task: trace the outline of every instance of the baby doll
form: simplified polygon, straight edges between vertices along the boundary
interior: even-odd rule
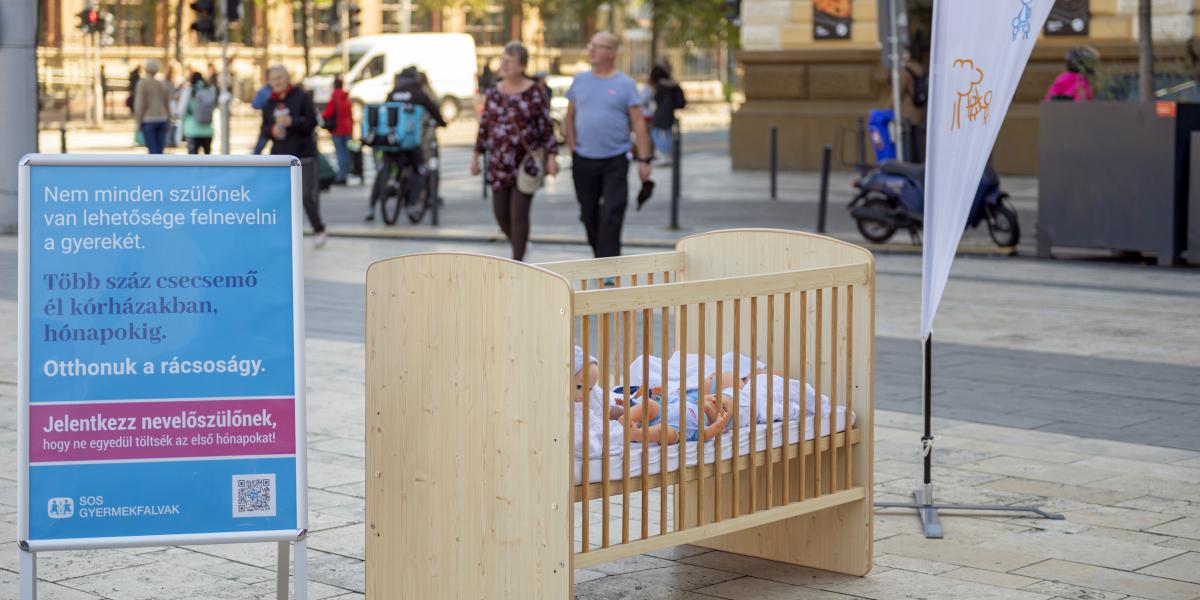
[[[596,359],[589,356],[585,365],[583,350],[577,345],[574,350],[574,386],[572,395],[574,402],[583,402],[586,397],[597,384],[599,379],[599,373]]]
[[[730,388],[736,380],[732,372],[712,373],[704,379],[703,389],[710,391],[701,400],[699,390],[688,390],[685,395],[686,400],[683,437],[688,441],[698,441],[702,413],[705,440],[719,436],[731,426],[731,416],[735,406],[732,397],[718,390]],[[651,388],[648,399],[643,387],[638,393],[642,400],[630,408],[628,416],[620,419],[631,441],[646,442],[656,442],[662,439],[663,427],[666,428],[667,444],[677,444],[680,438],[680,399],[678,395],[669,395],[665,409],[661,408],[662,388]],[[660,417],[661,409],[666,411],[665,425]],[[649,423],[648,427],[643,427],[643,411]]]

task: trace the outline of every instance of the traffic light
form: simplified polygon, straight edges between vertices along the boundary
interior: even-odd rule
[[[726,10],[725,18],[732,24],[739,27],[741,23],[741,0],[725,0],[724,3]]]
[[[349,25],[349,37],[357,37],[361,21],[360,16],[361,10],[355,1],[350,1],[348,5]]]
[[[100,33],[104,30],[105,25],[103,16],[97,7],[89,5],[82,10],[79,14],[80,22],[80,30],[86,34]]]
[[[195,0],[190,4],[190,8],[195,12],[191,29],[197,33],[198,38],[202,41],[209,41],[214,40],[216,36],[215,11],[214,0]]]

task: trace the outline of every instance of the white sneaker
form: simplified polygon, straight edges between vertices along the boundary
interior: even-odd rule
[[[320,248],[324,247],[327,241],[327,236],[325,232],[319,232],[314,235],[314,248]]]

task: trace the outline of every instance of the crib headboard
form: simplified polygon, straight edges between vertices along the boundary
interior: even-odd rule
[[[419,254],[382,261],[369,267],[366,284],[366,462],[367,470],[366,593],[370,598],[566,598],[571,594],[570,455],[570,416],[572,295],[568,281],[550,271],[506,260],[466,254]]]

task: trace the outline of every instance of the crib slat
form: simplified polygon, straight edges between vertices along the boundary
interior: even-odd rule
[[[751,408],[750,413],[749,452],[752,456],[756,453],[757,431],[757,408],[758,392],[757,377],[753,374],[757,370],[758,306],[758,297],[751,297],[750,314],[750,344],[751,370],[749,374],[751,378]],[[756,493],[757,464],[751,463],[749,473],[749,487],[748,512],[752,513],[757,510]]]
[[[831,365],[830,376],[830,411],[829,432],[831,439],[829,458],[829,483],[831,492],[838,491],[837,447],[835,447],[837,423],[836,419],[838,403],[838,363],[840,342],[838,317],[839,309],[839,288],[835,286],[831,291],[830,346],[830,361]]]
[[[822,362],[823,296],[823,290],[818,288],[815,292],[815,358],[814,385],[815,395],[814,440],[819,441],[822,436],[823,407],[822,402],[822,392],[823,370]],[[822,479],[822,453],[818,442],[814,447],[814,496],[819,496],[823,494]]]
[[[721,495],[721,478],[719,474],[719,467],[722,455],[722,446],[723,434],[716,437],[714,449],[714,461],[713,465],[715,474],[713,485],[714,490],[713,499],[713,521],[718,523],[721,519],[720,503]],[[714,354],[719,362],[723,353],[724,302],[719,300],[716,304],[716,326]],[[718,370],[724,367],[719,363]]]
[[[700,302],[698,306],[697,326],[699,363],[696,376],[698,392],[698,420],[697,473],[696,518],[697,526],[702,526],[704,522],[703,513],[704,459],[706,444],[704,426],[705,421],[703,409],[704,395],[709,392],[704,385],[704,380],[706,371],[705,356],[705,329],[706,303]]]
[[[628,435],[622,435],[623,444],[622,467],[622,543],[629,543],[629,490],[630,468],[629,462],[630,450],[630,440]],[[628,312],[624,312],[622,320],[621,340],[622,356],[621,368],[622,378],[623,406],[626,415],[630,406],[629,383],[629,359],[631,336],[630,319],[632,315]]]
[[[783,418],[784,425],[782,429],[782,447],[786,450],[789,446],[790,424],[791,341],[791,304],[792,296],[790,292],[784,294],[784,300],[783,333],[784,337],[783,346],[784,379]],[[783,454],[782,485],[783,492],[782,503],[786,505],[790,502],[790,456],[785,450]],[[801,398],[803,398],[803,390],[801,390]]]
[[[768,450],[773,448],[774,408],[774,331],[775,327],[774,320],[774,312],[775,296],[770,294],[767,298],[767,371],[769,375],[767,381],[767,407],[766,446]],[[766,509],[774,508],[774,490],[773,463],[768,462],[766,472]]]
[[[731,457],[730,461],[732,477],[731,514],[734,519],[739,516],[740,503],[739,470],[736,463],[740,450],[740,391],[742,387],[740,370],[741,332],[741,298],[734,300],[732,317],[733,329],[734,375],[736,382],[734,388],[734,401],[735,407]]]
[[[845,471],[845,487],[849,490],[853,485],[853,461],[851,455],[852,450],[849,439],[851,431],[851,417],[853,406],[853,343],[854,332],[853,321],[853,306],[854,286],[849,284],[846,288],[846,313],[845,379],[845,431],[847,435],[845,444],[846,454],[844,463]]]
[[[611,321],[609,312],[601,315],[602,328],[601,337],[600,379],[603,398],[603,411],[600,416],[602,420],[602,432],[603,436],[602,455],[602,534],[603,538],[601,548],[609,547],[610,534],[610,421],[609,417],[610,411],[609,403],[611,386],[610,373],[610,332]]]
[[[647,438],[643,437],[641,459],[642,457],[641,496],[641,514],[642,524],[641,539],[649,538],[649,456],[650,450]],[[652,319],[650,309],[644,309],[642,317],[642,363],[643,371],[641,379],[642,383],[640,393],[648,394],[649,370],[649,363],[647,359],[651,353],[651,341]],[[642,428],[644,433],[649,427],[649,416],[647,411],[643,409],[642,414]],[[653,285],[653,274],[648,277],[647,285]]]
[[[799,324],[799,347],[800,355],[799,359],[800,401],[799,428],[798,432],[800,447],[798,474],[799,480],[799,496],[798,501],[803,501],[807,495],[807,489],[806,468],[807,456],[805,452],[807,437],[807,402],[808,366],[807,359],[808,337],[808,291],[801,291],[800,295],[799,310],[800,319]]]
[[[679,422],[680,429],[677,450],[678,481],[682,482],[686,465],[687,445],[685,432],[686,420],[686,392],[687,370],[686,362],[687,340],[687,305],[679,305],[679,324],[678,329],[680,337],[678,347],[680,355],[679,366],[680,375],[679,380]],[[686,494],[686,485],[680,483],[676,488],[676,531],[682,531],[686,526],[683,518]],[[665,408],[668,395],[664,393],[663,399],[664,407],[664,417],[662,422],[665,426],[667,420]]]
[[[668,463],[668,448],[666,428],[660,426],[659,448],[659,471],[661,475],[660,480],[659,494],[660,500],[660,535],[666,535],[668,523],[668,495],[666,486]],[[661,354],[663,358],[661,362],[660,398],[666,397],[661,391],[666,389],[668,372],[668,363],[667,359],[670,355],[669,316],[670,307],[662,307],[661,312]],[[646,399],[650,400],[652,396],[648,389]],[[667,274],[663,273],[664,283],[667,279]],[[663,417],[665,420],[665,413],[661,413]]]
[[[590,501],[588,497],[588,489],[590,482],[590,440],[590,389],[583,389],[582,416],[582,440],[583,450],[581,466],[581,482],[583,489],[581,507],[582,531],[582,552],[586,553],[589,549],[590,521]],[[589,368],[590,346],[590,316],[581,316],[581,330],[584,368]],[[581,289],[586,290],[588,286],[588,281],[584,279],[581,283]],[[586,373],[584,373],[584,383],[586,384]]]

